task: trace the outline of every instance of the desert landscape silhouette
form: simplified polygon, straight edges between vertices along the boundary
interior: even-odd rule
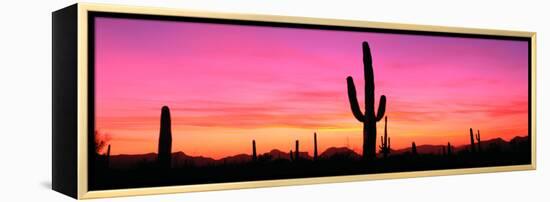
[[[412,141],[410,147],[395,149],[391,146],[391,132],[387,129],[392,120],[385,113],[387,108],[391,108],[391,100],[387,101],[385,95],[380,96],[377,110],[375,110],[375,88],[373,64],[370,47],[367,42],[362,42],[364,84],[364,110],[361,110],[357,97],[356,87],[352,76],[346,77],[348,98],[352,116],[363,125],[362,135],[363,142],[361,155],[349,147],[330,147],[323,151],[318,151],[318,141],[323,143],[323,134],[312,130],[313,142],[306,142],[296,139],[292,148],[287,151],[273,149],[266,153],[258,153],[256,148],[263,147],[263,143],[250,138],[250,152],[216,159],[205,156],[191,156],[182,151],[172,151],[172,120],[169,106],[162,106],[160,116],[160,130],[158,136],[158,149],[157,153],[111,155],[111,149],[116,147],[96,138],[89,156],[90,175],[89,186],[91,190],[96,190],[197,184],[315,177],[417,171],[528,164],[531,163],[531,143],[530,136],[518,136],[508,141],[498,138],[484,139],[479,130],[474,130],[474,126],[464,126],[464,136],[470,139],[470,145],[454,145],[451,141],[440,145],[428,144]],[[313,144],[313,155],[300,150],[300,145]],[[384,126],[383,136],[378,134],[376,124],[383,120]],[[106,153],[99,152],[106,146]]]

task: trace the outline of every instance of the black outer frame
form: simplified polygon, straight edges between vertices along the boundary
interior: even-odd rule
[[[52,40],[53,46],[52,63],[53,67],[52,76],[52,106],[53,110],[52,125],[52,189],[77,199],[77,191],[78,186],[77,171],[77,94],[79,90],[77,85],[78,27],[78,5],[76,4],[52,13]],[[260,26],[292,28],[370,32],[421,35],[491,39],[528,41],[529,61],[528,74],[528,108],[529,112],[528,121],[528,130],[530,139],[532,134],[532,46],[531,37],[501,36],[495,36],[479,34],[470,34],[427,31],[419,31],[373,28],[352,27],[331,25],[318,25],[291,23],[250,21],[191,17],[165,16],[156,15],[113,13],[106,12],[88,12],[88,38],[88,98],[88,132],[87,136],[88,152],[88,159],[92,156],[94,151],[95,111],[94,57],[95,47],[94,36],[95,30],[94,17],[106,17],[140,19],[178,21]],[[93,191],[93,161],[88,161],[88,191]]]
[[[77,96],[78,91],[77,86],[77,55],[78,25],[77,21],[78,9],[78,5],[75,4],[52,13],[52,189],[77,199],[77,187],[78,183],[77,174]]]

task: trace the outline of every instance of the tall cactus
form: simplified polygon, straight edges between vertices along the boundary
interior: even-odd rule
[[[161,111],[160,132],[159,136],[158,153],[158,163],[161,168],[170,168],[171,166],[171,153],[172,143],[171,122],[170,110],[167,106],[163,106]]]
[[[252,160],[255,161],[257,160],[256,145],[256,143],[254,139],[252,142]]]
[[[412,155],[416,155],[415,156],[417,155],[417,151],[415,142],[413,140],[411,150]]]
[[[481,152],[481,144],[480,133],[478,129],[477,132],[475,139],[476,137],[477,143],[477,148],[478,146],[477,151],[480,152]]]
[[[471,142],[470,147],[470,149],[473,154],[475,151],[475,147],[474,136],[472,128],[470,128],[470,144]]]
[[[379,146],[380,150],[380,151],[383,155],[384,158],[386,158],[390,152],[391,147],[390,144],[391,146],[390,140],[391,142],[391,138],[388,138],[387,133],[387,115],[385,118],[384,135],[385,136],[380,136],[381,140],[381,145]]]
[[[299,142],[297,139],[295,142],[295,161],[299,161],[300,159],[299,152],[300,154],[299,149]]]
[[[382,95],[379,102],[378,112],[375,116],[375,111],[374,109],[375,105],[374,98],[375,92],[374,76],[372,62],[372,58],[368,42],[362,42],[364,72],[365,88],[365,108],[364,113],[361,111],[356,94],[356,90],[352,76],[347,76],[347,84],[348,96],[352,113],[357,120],[363,123],[363,159],[374,159],[376,156],[376,139],[377,135],[376,128],[376,122],[380,121],[384,117],[386,104],[386,97]]]
[[[314,160],[318,160],[318,156],[317,143],[317,135],[315,131],[314,134]]]

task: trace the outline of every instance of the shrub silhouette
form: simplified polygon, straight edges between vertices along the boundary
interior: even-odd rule
[[[391,138],[388,138],[387,133],[387,117],[386,115],[385,119],[384,136],[381,136],[381,145],[379,146],[380,150],[380,151],[383,155],[384,158],[386,158],[390,152],[391,147],[390,144],[391,146],[390,140],[391,142]]]
[[[376,128],[376,122],[380,121],[384,117],[386,104],[386,97],[382,95],[379,102],[378,111],[376,116],[374,110],[374,90],[375,92],[374,76],[372,64],[372,58],[369,45],[366,41],[362,43],[364,72],[365,88],[365,109],[363,114],[361,111],[356,94],[356,90],[352,76],[347,76],[347,89],[351,110],[355,118],[359,121],[363,123],[363,159],[374,159],[376,156],[376,139],[377,135]]]
[[[171,122],[170,110],[167,106],[163,106],[161,110],[160,132],[159,136],[158,153],[157,159],[159,167],[164,168],[171,168],[171,151],[172,143]]]

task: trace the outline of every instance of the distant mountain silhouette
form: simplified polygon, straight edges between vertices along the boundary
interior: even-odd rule
[[[528,142],[528,136],[516,136],[508,142],[503,139],[499,137],[483,141],[481,143],[482,150],[496,150],[494,149],[503,150],[507,150],[511,149],[511,143],[515,143],[519,144],[523,143]],[[447,144],[442,144],[440,145],[420,145],[416,146],[417,152],[419,154],[441,154],[441,148]],[[459,152],[467,150],[470,150],[470,144],[455,146],[454,149],[455,152]],[[396,150],[392,150],[392,154],[403,154],[411,151],[412,147],[409,147]]]
[[[341,156],[347,156],[352,158],[357,159],[361,158],[361,155],[356,153],[356,152],[346,147],[331,147],[321,153],[320,157],[323,158],[330,158],[338,155]]]
[[[268,154],[270,155],[275,159],[281,159],[290,160],[289,153],[284,152],[277,149],[275,149],[271,150]]]
[[[420,154],[440,154],[441,152],[441,148],[444,146],[446,146],[446,144],[442,144],[440,145],[420,145],[416,146],[417,153]],[[409,152],[411,152],[412,147],[409,147],[405,148],[396,150],[392,150],[392,154],[401,154]]]
[[[508,142],[503,139],[499,137],[500,138],[496,138],[484,141],[481,141],[481,146],[482,150],[500,149],[505,150],[509,150],[510,148],[509,142]],[[464,145],[457,148],[459,150],[464,150],[468,148],[470,146]],[[516,137],[513,139],[517,138],[522,139],[521,137]],[[527,137],[525,137],[525,140],[527,140]]]
[[[157,159],[157,154],[155,153],[147,153],[145,154],[129,154],[111,155],[110,164],[111,168],[125,169],[129,168],[133,168],[140,164],[140,163],[147,162],[155,162]]]
[[[510,144],[518,144],[529,143],[529,137],[527,136],[518,136],[514,137],[514,138],[510,140]]]
[[[218,162],[226,163],[227,164],[238,164],[248,162],[252,159],[252,156],[247,154],[239,154],[233,156],[225,157],[217,161]]]
[[[187,166],[202,167],[227,164],[240,164],[252,161],[252,155],[248,154],[239,154],[222,158],[217,160],[209,157],[199,156],[190,156],[181,151],[172,153],[172,167],[183,167]],[[137,154],[133,155],[123,154],[110,156],[110,167],[117,169],[125,169],[138,167],[142,164],[155,162],[157,158],[157,153],[148,153],[146,154]],[[506,151],[511,149],[515,145],[525,144],[529,141],[527,136],[517,136],[508,142],[501,138],[497,138],[481,141],[481,146],[484,151]],[[319,157],[322,159],[337,157],[342,157],[356,159],[360,159],[361,155],[346,147],[330,147],[321,153]],[[416,146],[417,154],[430,154],[439,155],[443,146],[447,144],[440,145],[420,145]],[[268,156],[274,160],[279,159],[290,160],[289,153],[274,149],[258,156]],[[399,155],[411,152],[411,147],[391,151],[390,155]],[[455,152],[468,151],[470,144],[453,147]],[[314,158],[307,152],[300,152],[300,158],[311,160]]]
[[[250,162],[252,158],[252,155],[246,154],[241,154],[225,157],[217,160],[209,157],[199,156],[191,156],[184,153],[185,152],[178,152],[172,153],[172,166],[174,168],[187,166],[202,167],[215,165],[230,164],[240,164]],[[131,154],[111,155],[111,161],[113,162],[110,167],[117,169],[125,169],[138,167],[142,164],[147,163],[153,163],[157,158],[157,153],[148,153],[146,154]],[[268,154],[274,159],[289,159],[289,153],[286,153],[279,150],[273,150],[259,156]],[[300,158],[311,159],[312,157],[306,152],[300,152]]]
[[[181,151],[172,153],[172,166],[173,168],[188,166],[203,167],[207,166],[227,164],[240,164],[252,161],[252,155],[246,154],[241,154],[225,157],[217,160],[209,157],[197,156],[190,156]],[[125,169],[139,167],[140,164],[149,163],[153,163],[157,158],[157,153],[148,153],[146,154],[129,154],[111,155],[110,159],[112,162],[111,167],[117,169]],[[329,157],[335,154],[346,153],[353,153],[353,156],[360,156],[351,150],[344,148],[330,148],[321,154],[321,157]],[[260,156],[269,155],[273,159],[281,159],[290,160],[289,153],[274,149],[269,152],[260,155]],[[310,160],[314,158],[307,152],[300,152],[300,158]]]
[[[172,153],[172,167],[193,166],[202,167],[207,166],[219,164],[218,163],[215,159],[209,157],[197,156],[190,156],[181,151],[179,152]]]

